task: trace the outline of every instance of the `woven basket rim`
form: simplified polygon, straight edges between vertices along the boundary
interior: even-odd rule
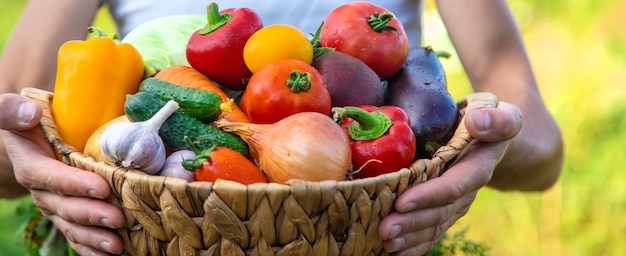
[[[429,180],[442,174],[441,168],[431,168],[432,165],[442,167],[456,156],[471,142],[472,138],[467,131],[464,124],[464,114],[461,119],[452,138],[447,144],[440,147],[431,159],[418,159],[409,166],[393,172],[382,174],[377,176],[350,180],[335,181],[331,180],[322,182],[337,183],[338,186],[359,183],[372,183],[383,182],[390,177],[416,174],[425,171]],[[88,165],[105,165],[99,167],[109,172],[140,173],[139,175],[147,175],[151,178],[142,178],[142,181],[149,181],[153,179],[157,182],[164,182],[160,179],[180,179],[173,177],[165,177],[145,174],[141,172],[113,166],[97,161],[91,157],[85,155],[69,145],[64,143],[57,130],[54,121],[52,117],[50,105],[53,98],[53,93],[48,91],[36,88],[29,87],[22,90],[21,95],[37,101],[42,108],[42,119],[41,124],[48,139],[59,151],[64,157],[65,162],[69,164],[70,159],[83,161]],[[477,92],[465,96],[457,101],[457,105],[462,112],[466,112],[470,109],[485,108],[493,108],[497,106],[497,98],[494,94],[487,92]],[[284,184],[272,183],[273,188],[281,187],[288,188],[290,183],[294,182],[305,183],[321,183],[316,181],[296,180],[291,180]],[[206,184],[213,182],[199,181],[187,182],[190,183]],[[259,183],[269,185],[270,183]]]

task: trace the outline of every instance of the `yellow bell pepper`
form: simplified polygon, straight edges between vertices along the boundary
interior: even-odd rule
[[[90,33],[96,33],[96,37],[91,37],[85,40],[74,40],[66,42],[59,48],[57,59],[57,72],[51,109],[54,120],[60,135],[64,142],[82,152],[88,139],[100,126],[117,117],[124,114],[124,105],[127,94],[132,94],[137,91],[143,77],[144,66],[142,57],[134,46],[106,36],[102,31],[96,28],[90,28]]]

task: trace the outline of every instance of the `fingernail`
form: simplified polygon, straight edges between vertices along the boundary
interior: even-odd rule
[[[115,229],[108,218],[102,218],[101,220],[100,218],[100,222],[103,226],[113,229]]]
[[[104,199],[104,196],[103,196],[97,192],[95,191],[97,190],[91,189],[89,190],[88,191],[88,195],[92,197],[100,199]]]
[[[399,237],[395,239],[394,240],[394,248],[403,248],[405,243],[405,241],[404,237]]]
[[[28,123],[32,122],[35,116],[36,110],[36,103],[30,101],[26,101],[26,102],[21,103],[18,108],[18,111],[17,116],[19,121],[23,123]]]
[[[393,226],[392,226],[389,236],[389,238],[393,238],[399,235],[401,231],[401,226],[399,225],[395,225]]]
[[[403,212],[406,212],[414,210],[417,206],[416,203],[411,203],[413,202],[405,204],[403,208],[402,209]]]
[[[112,253],[111,246],[109,242],[105,241],[101,242],[100,245],[101,249],[110,253]]]
[[[490,123],[490,116],[484,111],[479,110],[475,110],[471,112],[473,116],[474,124],[475,128],[480,131],[486,131],[489,129]]]

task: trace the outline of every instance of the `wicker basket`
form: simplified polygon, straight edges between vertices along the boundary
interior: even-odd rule
[[[62,141],[49,111],[53,93],[33,88],[25,88],[21,94],[37,101],[44,108],[41,125],[49,140],[58,150],[67,164],[99,174],[107,180],[112,189],[112,195],[107,200],[123,210],[126,219],[125,227],[116,231],[123,237],[126,255],[387,255],[378,236],[378,226],[382,218],[391,213],[396,197],[410,187],[439,176],[443,171],[447,163],[451,161],[467,146],[471,139],[462,122],[448,144],[440,148],[432,159],[422,159],[399,171],[371,178],[349,181],[310,182],[295,180],[285,184],[256,184],[247,186],[234,182],[220,180],[214,183],[204,182],[188,182],[181,179],[147,175],[143,173],[107,165],[84,155]],[[497,98],[491,93],[475,93],[467,96],[458,102],[460,109],[496,107]]]

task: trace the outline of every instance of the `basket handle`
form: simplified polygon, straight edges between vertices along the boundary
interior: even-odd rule
[[[445,168],[445,165],[454,159],[462,150],[466,148],[473,139],[467,130],[465,124],[465,114],[463,115],[455,132],[451,139],[447,144],[442,146],[436,151],[431,159],[421,159],[412,164],[409,168],[415,171],[426,171],[426,174],[429,179],[439,176]],[[488,92],[478,92],[467,95],[459,100],[457,104],[462,113],[468,113],[469,110],[485,108],[497,108],[498,100],[495,94]]]

